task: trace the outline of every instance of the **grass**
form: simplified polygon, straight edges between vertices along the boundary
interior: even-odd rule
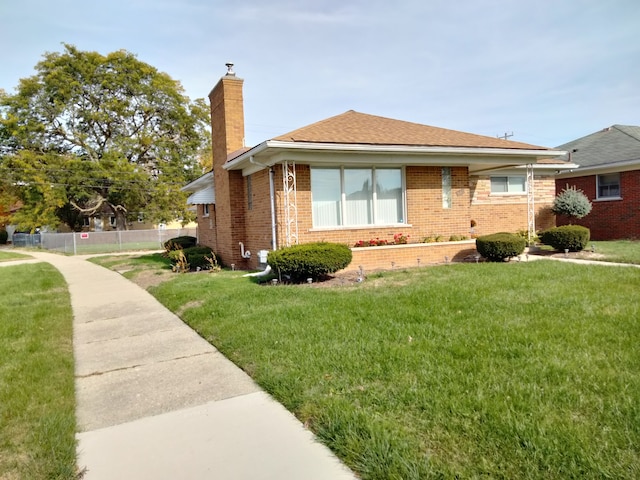
[[[0,252],[0,262],[7,261],[17,260],[31,258],[27,255],[8,250],[3,250],[1,251]]]
[[[626,240],[621,240],[617,241],[604,241],[600,242],[594,241],[589,244],[588,249],[590,249],[592,245],[597,253],[604,255],[603,261],[621,263],[640,264],[640,241]]]
[[[171,260],[161,252],[151,254],[141,255],[133,253],[131,254],[111,256],[101,256],[90,258],[89,261],[113,270],[124,271],[125,275],[129,274],[129,277],[146,270],[171,270]]]
[[[238,272],[198,275],[180,275],[150,290],[173,311],[182,310],[183,319],[249,374],[312,429],[338,456],[364,479],[497,478],[640,478],[640,307],[636,298],[640,287],[640,270],[539,261],[508,264],[466,264],[376,274],[357,286],[318,288],[311,286],[259,286]]]
[[[41,263],[30,265],[1,267],[0,283],[0,479],[76,479],[74,372],[72,346],[72,315],[69,296],[63,277],[51,265]]]

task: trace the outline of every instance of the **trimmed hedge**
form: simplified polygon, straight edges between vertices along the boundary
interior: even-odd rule
[[[0,244],[3,245],[7,244],[8,240],[8,232],[4,229],[0,229]]]
[[[196,246],[197,242],[197,238],[192,236],[180,236],[168,240],[164,243],[164,247],[166,251],[180,250]]]
[[[177,264],[180,258],[181,252],[185,258],[190,270],[197,270],[198,268],[207,269],[211,267],[211,264],[207,258],[215,258],[218,265],[220,264],[219,259],[209,246],[194,246],[183,249],[178,249],[169,251],[168,255],[173,266]]]
[[[296,283],[304,281],[308,278],[318,279],[347,267],[352,259],[352,251],[347,245],[325,242],[317,242],[292,246],[269,252],[267,262],[273,270],[289,278]]]
[[[590,239],[590,230],[584,226],[576,225],[565,225],[563,226],[550,228],[540,234],[540,240],[546,245],[550,245],[555,249],[561,251],[567,250],[572,251],[581,251],[586,247]]]
[[[491,261],[503,261],[506,259],[520,255],[524,251],[526,244],[526,240],[522,237],[516,234],[505,232],[497,233],[483,236],[476,238],[476,248],[479,254]]]

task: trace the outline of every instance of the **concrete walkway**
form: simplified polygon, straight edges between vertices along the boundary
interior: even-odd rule
[[[249,377],[144,290],[116,273],[76,257],[28,251],[36,260],[50,263],[62,273],[68,283],[74,316],[73,324],[78,430],[78,466],[86,469],[85,480],[165,479],[268,480],[355,480],[355,476],[307,431],[297,419],[256,385]],[[21,262],[2,262],[7,266]]]

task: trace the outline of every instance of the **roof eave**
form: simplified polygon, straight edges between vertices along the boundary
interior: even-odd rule
[[[558,177],[561,178],[568,178],[598,174],[619,172],[640,169],[640,159],[632,159],[634,160],[629,160],[612,163],[589,166],[578,166],[573,171],[565,172]]]
[[[256,161],[254,157],[258,156],[270,150],[276,153],[280,151],[307,151],[314,152],[392,154],[415,155],[441,155],[519,157],[526,159],[532,158],[559,157],[567,153],[563,151],[544,149],[523,149],[480,147],[415,146],[395,145],[343,144],[299,142],[291,142],[268,140],[245,152],[223,165],[226,170],[235,170],[242,169],[252,164],[267,168],[278,162],[278,160],[262,163]]]
[[[181,191],[188,192],[194,192],[203,188],[207,186],[211,182],[213,181],[213,171],[209,171],[181,188]]]

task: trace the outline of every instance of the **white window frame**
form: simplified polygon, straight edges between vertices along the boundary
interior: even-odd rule
[[[490,175],[490,187],[491,195],[527,195],[527,182],[526,175]],[[493,180],[499,178],[507,178],[507,192],[502,192],[494,191],[493,186]],[[510,179],[516,179],[520,180],[524,179],[523,190],[510,191]],[[514,181],[514,185],[520,185],[520,181],[516,184]]]
[[[613,172],[615,173],[600,174],[596,175],[596,200],[617,200],[621,199],[621,176],[619,172]],[[606,177],[606,176],[610,177],[617,176],[617,194],[613,195],[601,195],[601,187],[605,187],[601,183],[601,177]],[[610,190],[612,186],[616,185],[612,183],[608,186]]]
[[[405,167],[347,167],[343,166],[339,167],[333,167],[311,166],[311,176],[314,169],[323,170],[338,170],[340,179],[340,213],[339,224],[330,226],[326,225],[316,225],[316,220],[312,214],[313,230],[325,230],[350,229],[368,227],[380,227],[402,225],[408,225],[406,221],[407,210],[406,203],[406,190]],[[345,183],[344,174],[345,170],[367,170],[372,172],[372,223],[357,224],[347,223],[347,196],[345,190]],[[400,172],[401,190],[401,217],[398,222],[392,223],[376,223],[378,213],[377,202],[376,179],[376,170],[397,170]],[[313,206],[313,188],[311,192]]]
[[[203,217],[209,217],[210,215],[210,211],[209,204],[203,204]]]

